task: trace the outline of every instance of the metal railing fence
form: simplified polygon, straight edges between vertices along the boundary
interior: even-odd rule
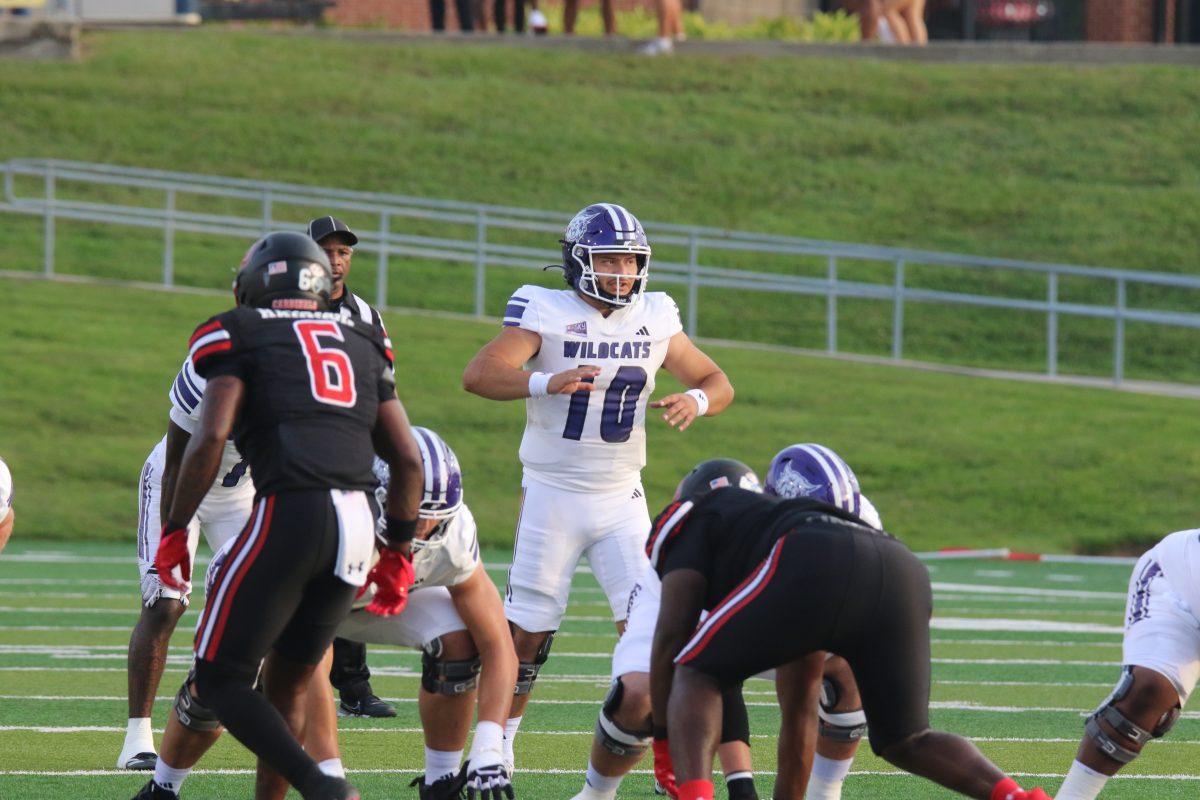
[[[1200,318],[1183,292],[1200,290],[1200,276],[1110,269],[824,241],[684,225],[645,222],[656,252],[652,268],[653,283],[684,286],[685,328],[691,337],[698,335],[704,288],[718,288],[825,298],[824,350],[832,354],[853,352],[839,348],[839,302],[848,299],[875,300],[890,306],[889,356],[896,361],[905,357],[906,310],[918,303],[1026,311],[1045,316],[1045,375],[1059,375],[1060,320],[1068,316],[1112,322],[1112,384],[1125,381],[1128,323],[1200,330]],[[161,284],[166,287],[177,286],[175,242],[180,232],[250,240],[270,230],[296,229],[298,217],[281,215],[288,206],[376,220],[374,228],[356,226],[360,250],[376,255],[375,303],[387,308],[391,259],[398,256],[473,265],[473,314],[485,317],[489,268],[536,269],[560,257],[555,249],[497,241],[512,232],[546,234],[539,241],[553,242],[561,235],[568,213],[119,166],[44,159],[14,159],[0,165],[4,177],[0,212],[42,218],[42,274],[56,275],[56,226],[64,220],[162,230]],[[917,269],[925,276],[1002,273],[1017,278],[1009,295],[974,291],[913,285],[910,274]],[[739,268],[737,262],[782,259],[821,261],[823,275]],[[1114,301],[1066,301],[1059,296],[1062,283],[1076,278],[1101,283]],[[1129,301],[1133,290],[1140,295],[1168,292],[1183,309],[1146,307]],[[218,208],[193,210],[204,205],[248,204],[257,210],[253,216]],[[847,278],[867,263],[887,279]],[[454,235],[430,235],[420,227],[447,223]],[[659,251],[682,253],[685,258],[672,261],[658,256]]]

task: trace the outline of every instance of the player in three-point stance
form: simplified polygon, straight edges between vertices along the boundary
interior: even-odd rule
[[[1200,675],[1200,529],[1190,529],[1169,534],[1140,558],[1131,573],[1127,602],[1122,675],[1114,691],[1087,720],[1076,758],[1056,796],[1062,800],[1094,800],[1117,771],[1138,757],[1148,740],[1163,737],[1175,724]]]
[[[654,718],[667,720],[670,754],[681,800],[712,800],[711,765],[720,731],[722,690],[773,667],[782,717],[775,799],[801,800],[810,772],[826,650],[845,657],[856,676],[873,751],[893,764],[977,800],[1047,800],[1043,790],[1024,791],[964,738],[928,727],[932,594],[927,570],[911,552],[892,537],[838,507],[807,498],[785,500],[730,487],[714,490],[696,500],[679,498],[657,516],[646,549],[662,581],[662,601],[651,654],[651,689]],[[701,610],[712,609],[701,624]]]
[[[462,379],[466,390],[494,400],[526,399],[527,422],[519,454],[523,466],[522,499],[504,604],[520,666],[511,715],[506,725],[506,757],[512,760],[511,746],[537,676],[548,655],[554,633],[564,615],[575,566],[584,554],[607,596],[619,632],[623,627],[629,593],[646,563],[642,549],[650,522],[640,474],[645,462],[645,419],[648,407],[661,409],[667,423],[684,431],[700,416],[717,414],[731,402],[734,390],[724,372],[684,334],[677,306],[666,293],[645,292],[651,251],[641,224],[622,205],[599,203],[585,207],[572,219],[561,242],[566,291],[524,285],[510,297],[500,333],[470,361]],[[660,366],[689,389],[650,402]]]

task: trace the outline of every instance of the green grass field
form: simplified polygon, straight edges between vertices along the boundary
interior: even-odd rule
[[[955,561],[929,562],[934,588],[932,725],[971,737],[989,757],[1026,784],[1056,788],[1071,761],[1086,715],[1108,694],[1119,672],[1121,624],[1128,565]],[[125,651],[138,606],[136,571],[131,544],[17,542],[0,558],[0,709],[0,797],[18,799],[127,798],[146,780],[112,768],[125,731]],[[579,573],[566,620],[517,740],[517,795],[526,800],[561,800],[579,790],[597,708],[606,691],[613,633],[606,601],[589,574]],[[341,720],[340,742],[350,776],[368,797],[416,797],[405,785],[424,767],[415,701],[420,669],[418,652],[374,645],[369,652],[375,690],[400,708],[396,720]],[[1200,720],[1188,711],[1167,739],[1150,744],[1145,754],[1105,790],[1105,800],[1153,798],[1185,800],[1200,792]],[[248,795],[254,762],[245,750],[225,736],[184,786],[184,797],[238,800]],[[846,799],[900,800],[952,797],[928,783],[898,773],[863,749],[845,786]],[[778,717],[771,685],[754,679],[747,684],[758,790],[769,797]],[[157,742],[174,692],[188,665],[195,610],[190,610],[175,635],[154,719]],[[620,798],[651,797],[648,761],[622,787]],[[502,583],[506,552],[491,549],[484,555],[493,579]]]

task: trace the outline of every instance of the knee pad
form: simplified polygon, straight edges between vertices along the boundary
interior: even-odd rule
[[[536,653],[533,662],[519,662],[517,680],[514,694],[519,695],[529,694],[537,678],[541,668],[547,660],[555,632],[550,632]]]
[[[478,677],[481,670],[481,660],[478,655],[469,660],[455,661],[441,660],[443,650],[440,638],[425,644],[422,649],[422,688],[429,693],[456,696],[473,691],[478,686]]]
[[[827,678],[823,678],[818,712],[819,716],[819,735],[829,740],[846,742],[859,741],[867,731],[867,722],[865,714],[861,708],[845,712],[833,712],[841,698],[838,684]]]
[[[649,747],[652,739],[650,729],[643,731],[631,731],[621,727],[612,719],[612,715],[619,709],[624,692],[624,686],[619,676],[613,682],[598,717],[595,734],[597,740],[608,752],[621,757],[641,757]]]
[[[219,729],[221,724],[215,713],[210,709],[200,703],[191,693],[191,689],[194,683],[195,673],[193,668],[189,673],[176,696],[174,706],[178,718],[182,725],[188,729],[200,732],[208,732]]]
[[[1127,764],[1137,758],[1143,745],[1152,738],[1160,738],[1170,731],[1179,718],[1181,711],[1178,707],[1168,710],[1159,720],[1154,729],[1149,731],[1130,721],[1114,704],[1128,695],[1134,682],[1132,668],[1126,666],[1116,688],[1103,705],[1087,718],[1085,725],[1085,733],[1105,755],[1121,764]],[[1102,718],[1117,733],[1117,737],[1111,736],[1099,726],[1099,722]],[[1127,747],[1126,743],[1138,746],[1137,750]]]

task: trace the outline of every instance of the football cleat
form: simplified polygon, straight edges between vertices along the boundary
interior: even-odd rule
[[[352,700],[343,695],[339,704],[338,716],[345,717],[367,717],[380,718],[395,717],[397,713],[394,707],[369,691],[358,699]]]
[[[150,771],[155,769],[157,761],[157,754],[152,751],[143,751],[127,757],[123,752],[117,763],[117,768],[126,770],[137,771]]]
[[[158,785],[153,779],[150,779],[134,797],[132,800],[178,800],[179,795]]]
[[[466,775],[465,768],[459,772],[448,774],[428,785],[424,781],[424,775],[418,776],[408,785],[418,787],[419,800],[460,800],[465,796]]]

